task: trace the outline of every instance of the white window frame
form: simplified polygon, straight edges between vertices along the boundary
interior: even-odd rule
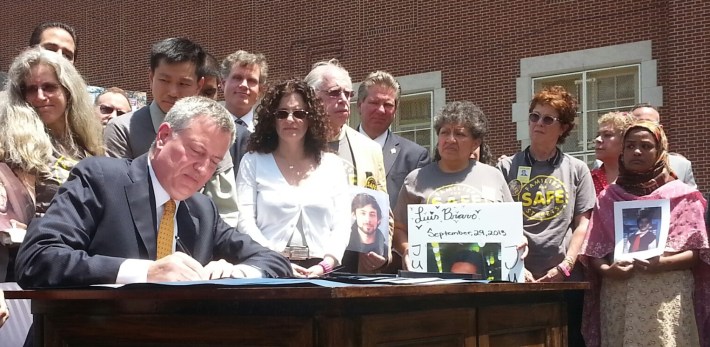
[[[662,87],[657,85],[657,61],[652,58],[652,41],[648,40],[624,44],[526,58],[520,59],[520,77],[516,79],[516,102],[511,105],[512,120],[516,125],[516,137],[520,142],[522,150],[530,144],[528,124],[528,109],[532,94],[533,78],[606,68],[636,64],[640,64],[640,73],[639,77],[640,85],[640,102],[646,102],[658,107],[663,106],[663,92]]]
[[[535,93],[535,84],[537,80],[556,79],[561,79],[568,76],[580,76],[580,80],[575,82],[579,89],[571,91],[579,101],[580,106],[577,112],[578,121],[576,126],[581,128],[580,132],[581,136],[578,140],[581,147],[582,151],[565,152],[582,160],[588,163],[595,161],[593,146],[590,151],[590,143],[594,139],[595,135],[587,128],[590,123],[589,112],[596,112],[600,115],[607,112],[616,111],[627,111],[627,109],[611,108],[590,108],[590,101],[588,100],[590,83],[593,78],[589,78],[588,75],[599,72],[629,68],[635,68],[639,77],[638,83],[635,87],[635,95],[633,104],[639,102],[640,80],[640,64],[625,65],[609,67],[548,76],[534,77],[531,80],[531,91]],[[572,139],[567,138],[566,143]]]

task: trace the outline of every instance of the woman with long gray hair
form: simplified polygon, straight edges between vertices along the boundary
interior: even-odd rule
[[[34,215],[43,215],[58,188],[67,178],[70,170],[80,160],[91,155],[104,155],[101,133],[101,126],[93,113],[92,104],[83,79],[71,63],[59,54],[35,47],[23,51],[13,62],[8,72],[8,80],[3,91],[4,102],[0,103],[0,128],[3,132],[0,136],[0,164],[10,173],[4,182],[15,182],[8,188],[22,197],[21,201],[30,201],[34,203]],[[31,213],[28,219],[15,221],[16,228],[24,228],[31,218]],[[12,206],[16,211],[18,206]]]

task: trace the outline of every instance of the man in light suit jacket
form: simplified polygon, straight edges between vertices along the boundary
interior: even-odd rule
[[[149,78],[151,82],[151,92],[154,99],[151,104],[136,111],[111,120],[104,129],[104,139],[107,155],[111,157],[134,159],[147,152],[157,133],[159,127],[176,101],[184,97],[198,95],[204,83],[203,66],[205,59],[205,51],[197,44],[185,38],[169,38],[154,44],[151,50]],[[229,225],[236,226],[238,221],[235,174],[231,158],[228,154],[219,165],[214,175],[205,185],[203,193],[213,199],[222,217]]]
[[[229,277],[287,276],[291,274],[290,263],[280,255],[261,246],[250,238],[224,223],[210,199],[197,192],[211,176],[218,164],[222,160],[234,138],[234,123],[225,109],[214,101],[203,97],[188,97],[177,102],[161,124],[149,153],[134,160],[94,157],[81,161],[72,171],[70,177],[58,192],[44,217],[31,224],[26,238],[19,251],[16,267],[18,282],[23,288],[70,286],[83,286],[102,283],[163,282]],[[159,257],[160,250],[167,255]]]
[[[347,122],[350,115],[350,99],[354,94],[350,75],[336,60],[332,59],[314,64],[313,68],[303,80],[315,90],[317,96],[322,100],[328,118],[331,131],[329,135],[329,146],[344,162],[350,182],[354,185],[387,192],[386,177],[381,148],[374,141],[348,126]],[[362,254],[346,251],[342,262],[348,272],[375,272],[391,261],[391,254],[383,257],[373,252]],[[393,231],[393,221],[390,217],[390,239]]]

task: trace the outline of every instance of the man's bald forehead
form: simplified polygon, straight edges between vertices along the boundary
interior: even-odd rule
[[[660,124],[660,115],[657,110],[651,107],[639,107],[632,111],[633,116],[638,120],[643,120],[655,122]]]

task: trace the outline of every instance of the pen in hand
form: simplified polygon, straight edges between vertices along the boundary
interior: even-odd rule
[[[187,247],[184,245],[179,236],[176,235],[175,238],[177,247],[178,245],[180,249],[181,247],[182,252],[183,252],[189,256],[192,257],[192,256]]]
[[[344,268],[344,267],[345,266],[342,265],[338,266],[334,268],[327,272],[323,273],[324,276],[330,274],[334,272],[336,272]]]

